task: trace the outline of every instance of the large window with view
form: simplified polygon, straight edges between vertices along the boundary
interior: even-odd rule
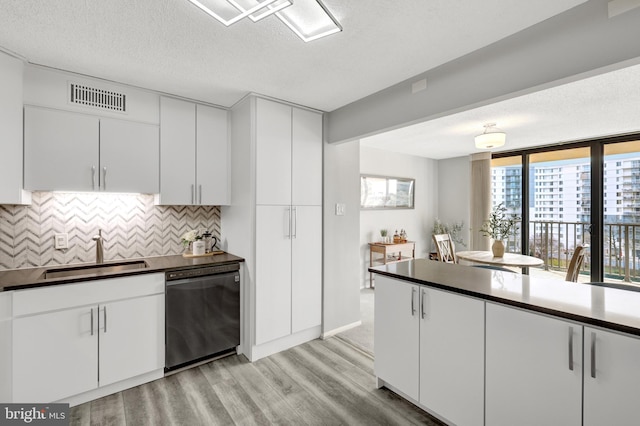
[[[564,277],[574,252],[584,247],[584,261],[576,280],[580,282],[604,281],[640,286],[640,141],[628,137],[586,142],[514,153],[494,155],[492,162],[492,205],[505,204],[510,214],[523,218],[518,231],[507,244],[507,251],[526,254],[543,259],[543,266],[529,270],[532,275]]]

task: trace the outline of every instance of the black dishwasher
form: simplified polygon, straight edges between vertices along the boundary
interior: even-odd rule
[[[165,372],[216,356],[234,351],[240,342],[240,286],[239,263],[188,269],[166,272],[165,317]]]

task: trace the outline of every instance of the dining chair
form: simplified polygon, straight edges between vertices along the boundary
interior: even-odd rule
[[[447,263],[457,263],[457,259],[455,253],[455,246],[450,234],[433,234],[433,240],[435,244],[438,257],[439,261]]]
[[[569,264],[565,280],[573,282],[577,282],[580,270],[582,266],[584,261],[585,251],[585,247],[581,245],[577,245],[575,249]]]

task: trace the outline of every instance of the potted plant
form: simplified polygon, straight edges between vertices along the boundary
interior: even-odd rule
[[[494,240],[492,247],[494,257],[503,257],[505,251],[504,244],[504,240],[514,233],[517,224],[521,219],[515,215],[511,215],[507,213],[507,209],[504,205],[504,203],[500,203],[493,208],[487,221],[485,221],[480,231],[484,236],[488,236]]]
[[[382,229],[381,228],[380,233],[382,239],[381,241],[382,243],[386,243],[388,242],[387,237],[388,232],[387,229]]]

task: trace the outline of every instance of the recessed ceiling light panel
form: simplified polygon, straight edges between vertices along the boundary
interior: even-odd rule
[[[249,17],[254,23],[269,16],[292,5],[294,0],[276,0],[275,2],[270,4],[254,13],[249,15]],[[260,2],[257,0],[226,0],[238,8],[238,10],[244,11],[252,8],[256,6]]]
[[[342,27],[320,0],[296,0],[293,5],[275,14],[283,22],[297,35],[305,42],[311,41],[342,31]]]
[[[262,9],[281,0],[256,0],[254,1],[242,0],[243,3],[250,3],[249,7],[245,9],[239,5],[238,0],[229,1],[225,0],[188,0],[193,4],[226,26],[228,26],[242,19],[255,13],[261,13]]]

